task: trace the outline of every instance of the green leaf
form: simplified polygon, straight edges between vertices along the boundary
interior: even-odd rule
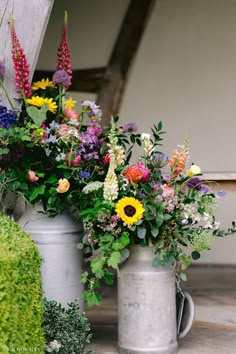
[[[7,154],[10,150],[7,148],[0,148],[0,155],[2,155]]]
[[[58,182],[58,178],[54,175],[52,175],[44,182],[47,183],[52,184],[56,182]]]
[[[48,103],[44,103],[41,107],[40,109],[36,108],[37,107],[31,106],[27,107],[26,110],[28,114],[32,119],[35,124],[36,124],[39,128],[44,120],[45,122],[46,117],[46,113],[47,113],[49,107]]]
[[[111,256],[108,258],[107,262],[108,266],[113,267],[111,268],[117,269],[118,265],[119,264],[121,259],[121,255],[120,252],[114,251],[116,252],[112,252]]]
[[[181,256],[179,259],[181,265],[181,269],[184,270],[185,270],[191,265],[192,261],[192,257],[190,256],[189,256],[183,255],[185,256]]]
[[[200,253],[196,251],[193,251],[191,255],[193,260],[196,260],[200,258]]]
[[[140,239],[144,239],[146,235],[146,231],[147,231],[145,227],[139,226],[138,226],[137,230],[137,234]]]
[[[109,272],[106,270],[104,270],[104,279],[106,284],[108,285],[112,285],[113,283],[113,274]]]
[[[95,292],[85,291],[84,290],[83,297],[86,302],[88,307],[90,307],[94,305],[100,305],[101,303],[101,298],[99,294],[100,293]]]
[[[33,191],[29,199],[31,201],[35,200],[38,196],[44,194],[45,190],[45,185],[42,185],[38,187],[33,189]]]
[[[91,267],[92,271],[95,275],[96,277],[100,279],[104,276],[104,272],[103,267],[105,262],[104,259],[100,258],[96,258],[92,259],[91,263]]]
[[[187,281],[187,275],[184,273],[180,273],[180,277],[183,281]]]
[[[171,219],[172,216],[169,214],[164,214],[163,217],[164,220],[166,221],[170,219]]]
[[[154,257],[152,262],[152,266],[155,268],[158,268],[160,265],[160,261],[158,257]]]
[[[86,283],[88,279],[88,272],[86,271],[82,274],[81,279],[81,283]]]
[[[151,225],[151,233],[153,237],[157,237],[159,233],[159,228],[153,225]]]
[[[128,257],[129,259],[129,253],[130,255],[129,249],[125,248],[121,250],[121,258],[123,261],[127,259]]]

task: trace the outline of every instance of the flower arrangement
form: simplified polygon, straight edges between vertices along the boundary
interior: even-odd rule
[[[90,270],[83,273],[82,281],[88,285],[84,297],[89,306],[100,303],[101,299],[98,289],[103,278],[108,285],[112,283],[113,274],[109,268],[117,269],[120,263],[129,257],[129,245],[137,245],[144,246],[155,245],[155,257],[150,261],[155,268],[161,266],[168,267],[173,266],[183,280],[187,278],[184,272],[191,264],[193,260],[199,259],[202,252],[210,249],[215,236],[221,236],[235,232],[235,223],[231,229],[225,230],[219,230],[220,223],[215,220],[214,214],[217,204],[217,198],[224,195],[223,191],[213,192],[210,183],[201,179],[201,168],[195,164],[191,164],[187,169],[189,153],[189,144],[187,138],[183,145],[177,147],[172,157],[168,158],[159,150],[163,132],[161,122],[152,128],[152,134],[139,134],[132,132],[133,127],[129,125],[131,140],[142,146],[143,150],[142,156],[134,163],[129,163],[130,151],[126,152],[120,144],[119,146],[121,130],[117,128],[114,120],[109,135],[109,156],[110,162],[108,172],[104,182],[91,182],[84,187],[83,191],[94,203],[93,207],[82,210],[79,215],[83,217],[86,234],[80,247],[88,250],[89,257],[93,254],[88,263]]]
[[[45,211],[52,216],[61,212],[68,206],[78,204],[80,191],[87,182],[95,179],[99,181],[106,174],[108,167],[108,161],[106,157],[106,146],[104,130],[100,124],[102,113],[99,107],[93,102],[86,100],[82,103],[80,113],[75,107],[75,101],[69,97],[67,91],[71,84],[72,74],[70,54],[67,36],[67,15],[66,11],[60,43],[57,53],[57,67],[51,81],[47,78],[32,84],[29,83],[29,65],[16,33],[13,16],[10,17],[10,28],[12,47],[12,56],[15,73],[15,88],[19,98],[13,101],[9,97],[4,87],[3,82],[5,71],[4,63],[0,63],[0,85],[8,100],[9,107],[0,104],[0,198],[3,209],[8,209],[7,200],[13,200],[6,197],[11,191],[15,197],[22,196],[26,202],[33,204],[41,200]]]

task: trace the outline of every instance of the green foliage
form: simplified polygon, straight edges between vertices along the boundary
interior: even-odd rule
[[[28,354],[33,353],[44,353],[45,342],[42,327],[43,306],[42,303],[41,278],[40,271],[41,259],[36,246],[26,232],[15,222],[11,220],[6,216],[0,214],[0,352],[24,352]]]
[[[63,306],[55,301],[50,301],[44,298],[44,318],[43,325],[47,344],[46,353],[73,354],[88,354],[92,351],[86,351],[86,346],[90,341],[91,337],[90,330],[90,326],[86,317],[81,311],[77,300],[74,301],[68,304],[68,308],[63,307]]]

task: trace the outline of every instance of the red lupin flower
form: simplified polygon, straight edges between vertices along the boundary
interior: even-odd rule
[[[18,38],[16,34],[13,16],[11,14],[10,19],[10,29],[12,48],[12,57],[14,66],[15,76],[15,87],[17,94],[18,92],[19,97],[24,98],[24,96],[27,98],[31,97],[31,86],[29,82],[29,72],[30,74],[29,65],[27,59],[21,46]]]
[[[59,46],[57,52],[57,58],[58,56],[57,63],[57,71],[60,70],[65,70],[70,77],[71,80],[72,76],[72,72],[71,67],[72,69],[71,62],[71,58],[68,41],[67,36],[67,11],[65,11],[64,22]],[[67,88],[71,85],[71,81],[67,87]]]

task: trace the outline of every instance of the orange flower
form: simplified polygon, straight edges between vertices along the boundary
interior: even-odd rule
[[[68,191],[70,187],[70,182],[65,178],[61,179],[60,178],[58,182],[59,184],[57,188],[57,192],[60,193],[64,193]]]
[[[145,167],[143,163],[138,163],[128,167],[124,172],[124,176],[126,177],[129,182],[137,183],[141,181],[146,182],[149,180],[150,175],[150,171],[149,169]]]
[[[175,177],[177,177],[185,168],[186,161],[188,157],[189,149],[188,145],[188,141],[186,138],[184,144],[178,148],[180,149],[175,151],[172,157],[168,162],[169,167],[170,165],[172,175]]]

